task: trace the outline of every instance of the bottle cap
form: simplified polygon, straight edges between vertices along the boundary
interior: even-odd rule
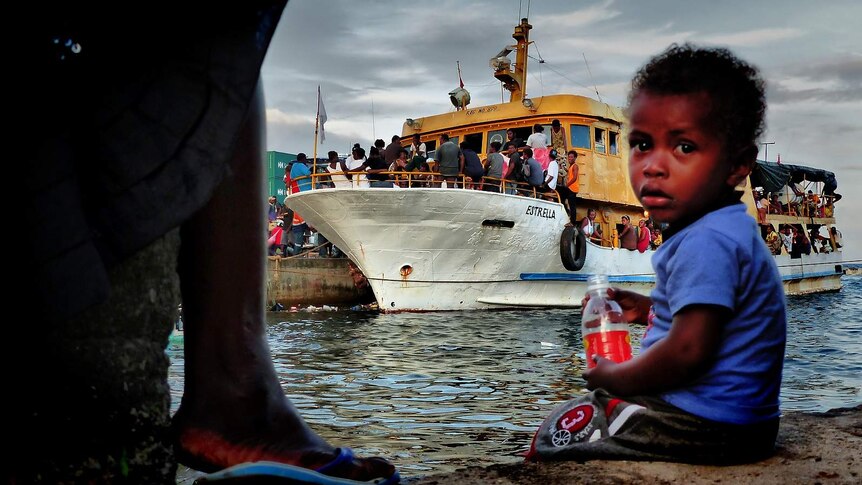
[[[599,290],[605,290],[611,287],[610,286],[607,275],[601,274],[596,274],[588,276],[587,280],[588,287],[587,288],[587,292],[591,292]]]

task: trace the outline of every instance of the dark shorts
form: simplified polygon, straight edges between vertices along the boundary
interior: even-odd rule
[[[751,425],[736,425],[708,420],[682,410],[655,396],[630,397],[623,400],[600,389],[579,398],[567,402],[554,409],[535,434],[527,459],[537,461],[607,459],[665,461],[712,464],[728,464],[752,462],[765,458],[773,452],[779,421],[775,419]]]
[[[439,169],[441,175],[445,177],[456,177],[460,176],[459,166],[452,167],[448,166],[440,166]]]
[[[230,172],[228,162],[258,85],[261,64],[285,2],[277,1],[215,9],[183,4],[173,5],[169,11],[157,6],[141,8],[123,21],[105,21],[100,7],[72,4],[55,6],[33,30],[37,40],[23,40],[24,56],[34,63],[29,75],[41,81],[25,88],[24,99],[31,104],[21,120],[35,139],[23,141],[30,155],[18,163],[22,168],[25,254],[30,270],[25,284],[37,319],[61,321],[108,297],[109,287],[107,270],[188,219],[208,201],[215,189]],[[45,42],[53,38],[80,43],[79,54],[63,43]],[[61,238],[45,237],[46,228]]]

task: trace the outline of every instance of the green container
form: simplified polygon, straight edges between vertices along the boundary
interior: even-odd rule
[[[285,168],[290,161],[296,160],[296,154],[287,153],[275,151],[267,151],[267,175],[268,179],[277,178],[281,180],[285,173]]]
[[[284,199],[287,195],[287,191],[285,187],[283,179],[283,175],[276,177],[272,177],[267,180],[267,195],[276,197],[278,201],[283,203]]]

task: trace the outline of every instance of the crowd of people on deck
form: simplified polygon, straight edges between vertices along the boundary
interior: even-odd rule
[[[824,224],[814,222],[815,218],[834,218],[834,203],[841,199],[841,195],[836,193],[826,194],[819,194],[810,189],[806,191],[797,184],[790,182],[783,191],[767,193],[757,187],[752,191],[757,213],[757,219],[760,226],[763,239],[773,255],[789,254],[793,258],[799,258],[803,255],[820,254],[828,254],[841,248],[841,234],[836,227],[829,227]],[[784,223],[779,225],[777,231],[774,223],[770,222],[770,215],[805,217],[809,222],[804,226],[800,223]],[[826,234],[821,234],[821,229],[826,229]],[[784,202],[780,199],[785,195]],[[793,197],[788,196],[792,191]]]
[[[427,187],[459,188],[537,197],[552,200],[558,198],[567,211],[570,225],[580,227],[589,240],[598,245],[614,246],[615,239],[609,234],[605,235],[600,223],[595,221],[596,211],[592,208],[581,221],[576,218],[577,195],[579,190],[579,169],[576,151],[567,147],[565,130],[557,118],[551,123],[550,137],[545,134],[545,126],[534,124],[532,134],[525,140],[517,136],[514,129],[507,129],[505,142],[494,141],[489,144],[487,155],[483,160],[466,140],[457,145],[447,134],[441,134],[439,146],[430,155],[419,134],[413,135],[410,146],[403,145],[401,136],[393,135],[388,145],[381,139],[377,139],[367,152],[358,142],[353,145],[349,156],[341,158],[336,151],[328,151],[326,162],[316,168],[317,173],[326,172],[324,176],[312,177],[311,162],[303,152],[285,168],[284,183],[289,194],[319,188],[394,188]],[[273,224],[269,236],[269,255],[274,256],[295,255],[302,251],[303,242],[310,228],[301,217],[275,198],[270,196],[269,219]],[[622,216],[618,247],[643,252],[656,249],[662,242],[661,230],[649,219],[641,219],[636,227],[631,224],[629,216]],[[318,249],[322,257],[339,257],[344,255],[318,234]]]
[[[834,216],[834,204],[843,197],[838,193],[824,194],[818,194],[811,190],[806,191],[797,184],[792,182],[785,186],[787,190],[769,193],[757,189],[753,190],[753,195],[758,214],[758,221],[761,225],[766,224],[769,214],[784,215],[818,218],[830,218]]]

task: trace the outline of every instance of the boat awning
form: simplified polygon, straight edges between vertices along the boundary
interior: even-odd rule
[[[803,166],[757,160],[756,164],[750,176],[753,187],[763,187],[766,192],[777,192],[790,182],[799,183],[803,181],[816,182],[823,182],[825,194],[833,194],[837,186],[837,181],[833,172],[825,170]]]

